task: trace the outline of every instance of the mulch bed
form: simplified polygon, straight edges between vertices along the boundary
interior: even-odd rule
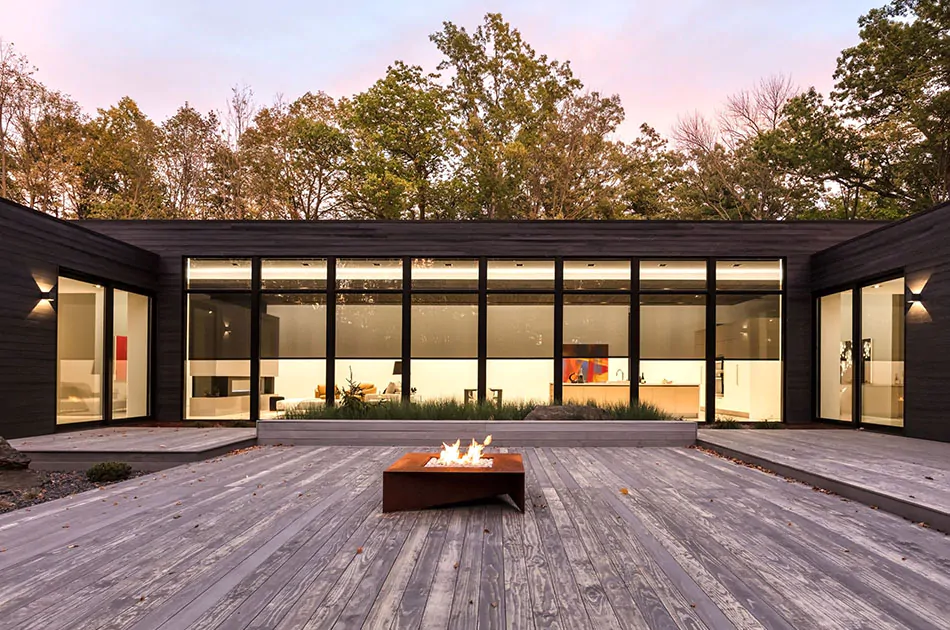
[[[24,470],[0,470],[0,514],[18,509],[35,505],[108,485],[110,483],[95,483],[88,480],[84,471],[66,472],[55,472]],[[145,474],[138,472],[133,472],[133,477]]]

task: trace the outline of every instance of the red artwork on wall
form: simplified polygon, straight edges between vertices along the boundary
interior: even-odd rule
[[[128,336],[115,336],[115,377],[116,381],[123,382],[127,382],[128,364]]]

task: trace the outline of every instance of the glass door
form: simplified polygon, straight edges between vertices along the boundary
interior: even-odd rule
[[[905,302],[904,277],[861,287],[861,338],[859,358],[862,364],[861,374],[861,423],[886,426],[903,427],[904,421],[904,324]]]

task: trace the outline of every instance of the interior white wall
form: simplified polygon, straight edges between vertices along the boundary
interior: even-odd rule
[[[502,389],[503,402],[536,402],[540,404],[546,404],[550,398],[550,389],[553,375],[552,368],[553,361],[549,359],[509,360],[494,360],[488,359],[486,370],[487,388],[493,388]],[[486,393],[491,398],[491,391]]]
[[[271,365],[274,378],[274,395],[281,396],[287,399],[314,398],[318,386],[326,384],[326,360],[322,359],[313,360],[299,359],[262,360],[262,375],[264,363]]]
[[[452,359],[446,360],[437,360],[413,359],[411,365],[411,387],[416,389],[415,400],[419,401],[445,399],[464,400],[464,389],[477,389],[478,383],[478,371],[477,360]]]
[[[400,304],[337,304],[336,339],[336,356],[360,357],[401,356],[401,339],[402,331],[401,318],[402,308]]]
[[[640,330],[640,356],[648,359],[687,358],[702,359],[705,355],[705,305],[672,305],[656,306],[642,305],[641,309]]]
[[[114,334],[118,336],[125,335],[127,339],[127,378],[125,383],[114,382],[114,397],[123,396],[127,402],[125,412],[113,410],[114,417],[142,417],[148,414],[148,383],[149,379],[148,360],[149,298],[142,295],[116,290],[114,294],[115,315],[114,320]]]
[[[741,419],[745,419],[744,414],[748,414],[748,420],[757,421],[781,421],[781,361],[732,360],[726,359],[724,363],[724,395],[716,399],[716,413],[729,416],[732,411]]]

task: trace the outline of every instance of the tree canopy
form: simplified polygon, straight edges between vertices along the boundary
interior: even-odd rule
[[[271,104],[257,104],[252,88],[235,86],[223,112],[200,112],[186,102],[161,123],[151,120],[130,96],[91,115],[68,96],[42,84],[25,55],[0,39],[0,195],[63,218],[370,219],[734,219],[753,220],[897,218],[950,199],[950,6],[943,0],[893,0],[858,18],[860,41],[840,54],[831,94],[796,86],[788,76],[770,76],[725,99],[714,116],[684,115],[668,138],[644,121],[637,137],[625,140],[616,133],[626,114],[618,96],[589,91],[568,64],[535,50],[501,14],[489,13],[473,30],[447,21],[429,38],[443,58],[431,71],[394,60],[383,77],[359,94],[337,99],[315,89],[291,101],[278,96]]]

